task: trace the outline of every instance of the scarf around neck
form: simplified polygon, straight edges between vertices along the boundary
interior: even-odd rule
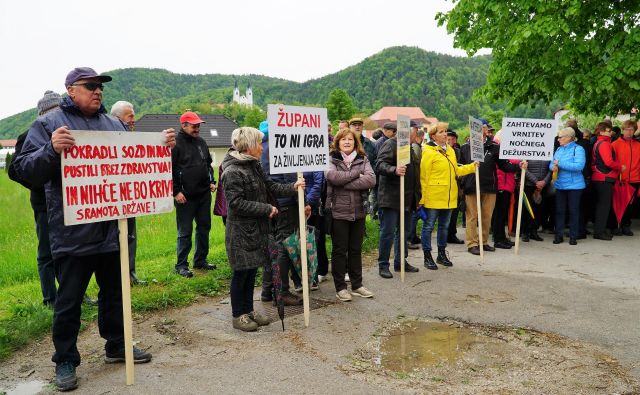
[[[343,161],[346,165],[348,169],[349,168],[356,157],[357,156],[357,152],[355,150],[350,153],[348,155],[341,151],[340,152],[343,159]]]

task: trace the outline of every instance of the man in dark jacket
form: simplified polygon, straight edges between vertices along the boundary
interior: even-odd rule
[[[496,199],[497,185],[496,165],[505,172],[515,172],[519,170],[518,166],[511,163],[507,160],[499,159],[499,146],[491,137],[493,128],[484,120],[482,128],[484,143],[484,162],[481,162],[478,171],[479,176],[482,223],[483,249],[488,252],[496,249],[488,244],[488,234]],[[463,177],[461,185],[464,190],[466,210],[466,231],[465,240],[470,254],[480,255],[478,231],[478,211],[476,195],[475,173]],[[466,142],[461,148],[461,164],[472,164],[470,147],[470,143]]]
[[[378,198],[380,226],[379,253],[378,257],[379,275],[384,278],[393,278],[389,268],[389,260],[391,245],[394,244],[394,268],[396,272],[401,270],[400,253],[400,231],[399,227],[400,221],[400,176],[404,176],[405,193],[404,197],[405,223],[405,245],[409,246],[407,242],[411,224],[411,213],[416,210],[421,194],[419,175],[420,165],[414,152],[410,150],[411,154],[410,164],[397,167],[397,137],[395,136],[384,143],[379,152],[375,168],[379,177]],[[405,272],[419,272],[418,268],[412,266],[405,260]],[[405,248],[405,259],[408,254],[408,248]]]
[[[177,262],[175,266],[176,272],[184,277],[190,278],[194,275],[189,269],[187,260],[192,244],[193,220],[196,224],[195,249],[193,261],[193,267],[197,269],[212,270],[216,267],[206,261],[209,249],[209,234],[211,227],[211,193],[215,191],[215,181],[211,165],[212,159],[205,141],[199,136],[201,123],[204,123],[196,113],[187,111],[180,118],[181,128],[176,139],[176,147],[172,151],[173,192],[176,210],[177,236]]]
[[[111,77],[97,74],[92,68],[81,67],[70,71],[65,80],[68,96],[64,98],[59,108],[40,117],[31,125],[21,153],[16,157],[16,169],[20,177],[27,180],[34,186],[44,186],[46,196],[50,243],[59,285],[53,319],[52,336],[55,349],[52,361],[56,363],[56,383],[59,390],[70,390],[77,387],[76,367],[80,364],[80,355],[77,348],[77,337],[80,326],[81,305],[85,291],[93,273],[100,288],[98,304],[98,325],[101,336],[106,339],[105,362],[123,362],[125,358],[119,247],[117,221],[108,221],[68,226],[64,226],[63,211],[60,153],[76,144],[70,130],[124,131],[122,124],[117,120],[107,115],[102,102],[103,83],[111,81]],[[134,361],[139,363],[151,361],[151,355],[134,347]],[[165,131],[167,146],[175,146],[175,136],[171,128]]]
[[[15,181],[19,182],[30,189],[30,201],[34,215],[36,227],[36,233],[38,241],[37,256],[37,264],[43,298],[43,304],[51,306],[55,306],[56,296],[56,281],[53,258],[51,252],[47,215],[46,195],[43,186],[33,186],[17,177],[14,161],[9,165],[9,177]],[[37,103],[38,113],[39,117],[59,107],[63,97],[52,91],[46,91],[44,95]],[[21,151],[29,131],[19,135],[16,147],[16,156]]]

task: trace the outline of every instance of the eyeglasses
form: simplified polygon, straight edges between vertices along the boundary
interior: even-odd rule
[[[71,86],[76,86],[80,85],[84,86],[87,90],[92,91],[92,92],[99,88],[102,92],[104,89],[104,85],[101,83],[91,82],[87,82],[85,83],[75,83]]]

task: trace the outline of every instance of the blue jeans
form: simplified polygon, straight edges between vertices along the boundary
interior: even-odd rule
[[[447,245],[448,230],[452,209],[427,209],[427,219],[423,226],[422,230],[421,239],[423,251],[429,252],[432,250],[431,241],[431,236],[437,219],[438,222],[437,239],[437,245],[439,249],[444,249]]]
[[[187,197],[187,202],[184,204],[175,204],[176,210],[177,236],[177,257],[176,270],[183,268],[188,268],[188,256],[191,250],[193,226],[194,219],[196,224],[195,247],[193,262],[194,267],[205,264],[209,249],[209,234],[211,227],[211,193],[207,193],[198,197]]]
[[[394,268],[400,269],[400,246],[399,242],[400,232],[399,226],[400,222],[400,211],[392,208],[379,208],[380,232],[378,264],[380,269],[389,268],[389,260],[392,243],[394,247]],[[406,247],[411,224],[410,215],[410,211],[405,211],[405,245]],[[408,249],[405,247],[405,258],[408,256]]]
[[[562,238],[564,234],[565,223],[567,212],[569,217],[570,238],[577,239],[579,228],[579,221],[580,201],[583,190],[582,189],[574,190],[564,190],[556,189],[556,208],[555,229],[556,237]]]

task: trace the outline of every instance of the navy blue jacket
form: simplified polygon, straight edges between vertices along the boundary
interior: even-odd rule
[[[94,116],[86,117],[69,97],[64,98],[59,108],[37,118],[30,127],[22,150],[15,160],[16,170],[21,177],[29,181],[34,187],[44,186],[46,198],[50,241],[53,258],[57,259],[64,256],[82,256],[119,251],[117,221],[109,221],[69,226],[64,225],[62,204],[61,163],[60,155],[54,151],[51,141],[51,135],[57,129],[65,125],[71,130],[125,131],[120,121],[107,115],[103,105]]]

